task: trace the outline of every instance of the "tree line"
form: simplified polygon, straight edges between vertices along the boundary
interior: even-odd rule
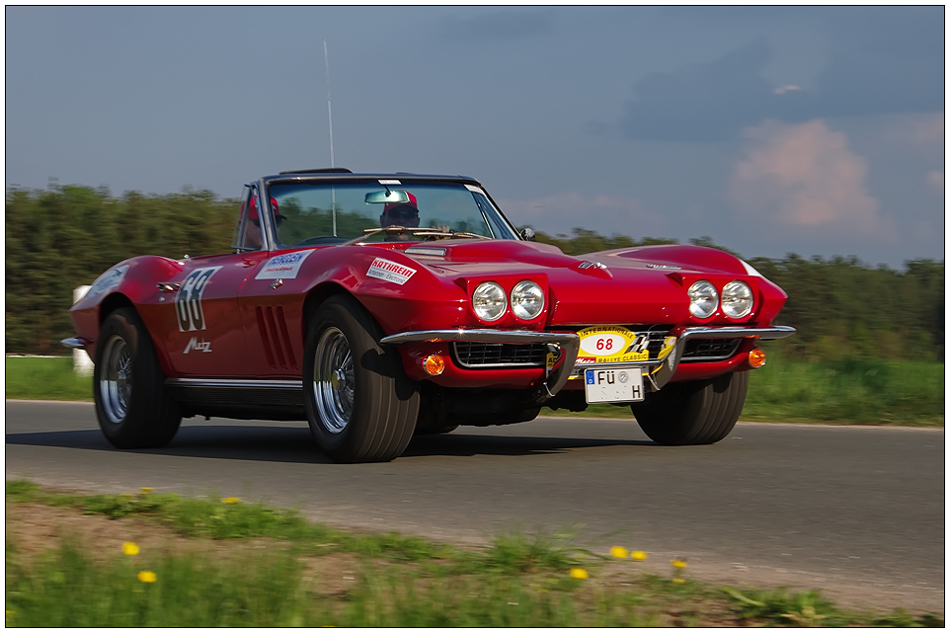
[[[232,242],[240,201],[219,198],[210,191],[185,190],[178,194],[148,195],[130,191],[116,198],[105,188],[50,185],[46,190],[9,189],[6,196],[6,353],[63,354],[59,340],[75,335],[68,315],[74,287],[92,283],[104,270],[123,259],[147,253],[177,258],[227,252]],[[791,254],[782,259],[753,258],[746,261],[783,288],[790,298],[776,322],[798,328],[798,334],[784,342],[784,348],[794,353],[825,358],[858,357],[944,360],[944,263],[928,259],[908,260],[904,270],[867,266],[855,258],[805,258]],[[621,235],[604,236],[578,227],[570,235],[537,233],[538,241],[552,244],[573,255],[623,247],[676,242],[660,238],[635,239]],[[703,236],[689,241],[694,244],[727,250]]]

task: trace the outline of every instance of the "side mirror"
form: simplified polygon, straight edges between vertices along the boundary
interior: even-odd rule
[[[532,242],[536,241],[536,235],[533,229],[529,227],[526,227],[521,230],[519,234],[522,240]]]

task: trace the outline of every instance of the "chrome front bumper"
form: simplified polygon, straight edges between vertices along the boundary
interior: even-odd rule
[[[511,330],[473,329],[452,329],[405,332],[384,337],[380,342],[384,344],[399,345],[408,343],[466,341],[492,343],[527,344],[548,344],[550,351],[560,351],[560,358],[549,371],[539,398],[539,403],[552,397],[561,390],[573,374],[594,367],[604,366],[604,364],[575,365],[580,346],[580,340],[576,333],[559,333]],[[723,327],[705,326],[683,328],[672,351],[664,358],[647,361],[621,363],[630,366],[641,366],[647,382],[654,391],[661,389],[672,378],[682,357],[688,339],[754,338],[772,340],[785,338],[795,333],[795,328],[785,326],[757,327],[727,326]]]
[[[407,332],[384,337],[380,342],[384,344],[400,345],[405,343],[466,341],[492,343],[525,344],[547,344],[550,352],[559,352],[560,357],[552,367],[546,367],[546,379],[539,397],[539,402],[549,399],[562,389],[567,382],[573,369],[580,346],[580,338],[575,333],[555,333],[530,331],[477,329],[454,329]]]

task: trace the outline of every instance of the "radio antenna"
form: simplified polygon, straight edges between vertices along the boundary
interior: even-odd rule
[[[327,42],[325,38],[323,41],[324,45],[325,61],[327,88],[328,114],[329,119],[330,147],[331,168],[335,168],[333,144],[332,117],[332,111],[330,87],[330,81]]]
[[[326,39],[323,40],[324,47],[327,90],[329,129],[331,168],[335,168],[333,139],[332,122],[332,111],[330,85],[329,65],[328,58],[328,48]],[[331,188],[331,194],[332,232],[333,236],[337,236],[337,224],[335,198],[335,188]]]

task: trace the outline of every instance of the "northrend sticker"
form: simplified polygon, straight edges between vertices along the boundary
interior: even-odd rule
[[[216,267],[194,269],[184,280],[176,296],[175,301],[179,327],[181,332],[197,331],[207,329],[203,313],[202,302],[203,293],[210,279],[221,267]]]
[[[306,250],[276,256],[268,260],[256,276],[255,279],[259,280],[264,279],[295,279],[305,259],[314,251],[312,250]]]
[[[128,264],[117,267],[105,273],[98,278],[87,293],[86,296],[93,297],[116,287],[120,284],[129,268]]]
[[[409,267],[378,257],[374,259],[367,272],[367,276],[402,285],[406,283],[416,272],[416,269]]]

